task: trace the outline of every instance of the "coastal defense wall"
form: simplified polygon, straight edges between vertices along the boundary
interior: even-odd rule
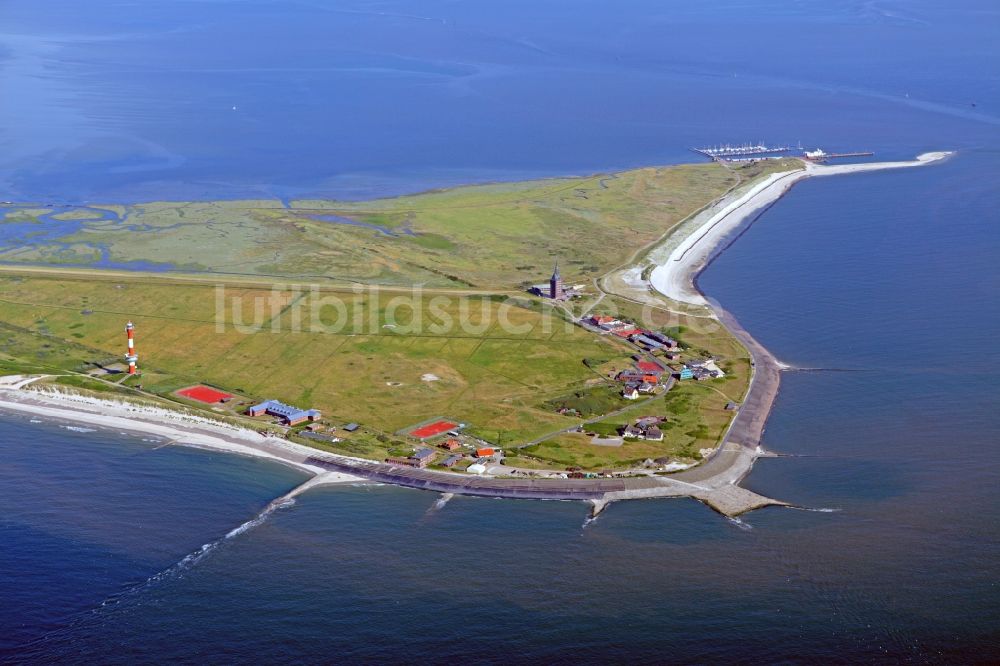
[[[458,475],[383,464],[357,461],[344,462],[315,457],[307,460],[308,464],[339,472],[363,477],[373,481],[438,492],[478,496],[517,499],[584,500],[602,499],[606,493],[627,490],[625,480],[605,479],[550,479],[546,480],[528,479],[502,479],[474,476],[465,477]]]

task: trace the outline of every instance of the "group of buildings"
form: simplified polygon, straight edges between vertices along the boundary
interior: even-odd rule
[[[682,380],[689,379],[700,381],[724,377],[725,373],[722,369],[718,367],[714,359],[697,359],[685,362],[678,374],[678,378]]]
[[[468,459],[472,461],[466,471],[474,473],[483,473],[486,469],[485,464],[500,462],[503,456],[503,452],[493,447],[482,446],[472,449],[475,444],[463,444],[457,437],[453,436],[440,442],[436,448],[443,449],[447,455],[439,464],[446,468],[454,467],[463,460]],[[438,460],[438,452],[433,448],[426,447],[415,450],[410,456],[395,456],[384,459],[386,463],[418,468],[425,468]],[[473,450],[467,452],[463,451],[465,447]]]
[[[622,429],[621,434],[625,439],[641,439],[649,441],[663,441],[663,433],[660,427],[664,419],[654,416],[648,416],[637,419],[634,424],[627,425]]]
[[[607,315],[593,315],[583,318],[582,323],[601,330],[627,340],[651,352],[663,352],[664,356],[670,360],[679,358],[678,344],[676,340],[662,333],[638,327],[633,323]]]
[[[639,360],[633,368],[627,369],[618,373],[615,379],[623,384],[622,395],[625,399],[634,400],[641,394],[654,394],[660,385],[664,374],[666,374],[666,369],[657,362]]]

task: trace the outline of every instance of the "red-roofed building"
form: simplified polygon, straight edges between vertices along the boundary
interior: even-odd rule
[[[495,454],[495,449],[491,448],[481,448],[476,450],[476,456],[481,458],[490,457]]]
[[[458,450],[461,446],[459,441],[455,439],[449,439],[440,445],[440,447],[450,451]]]
[[[614,335],[624,338],[628,338],[634,335],[638,335],[642,333],[641,329],[631,328],[627,328],[619,330],[612,331]]]
[[[643,376],[642,381],[651,384],[655,385],[659,383],[659,377],[654,374],[647,374]]]

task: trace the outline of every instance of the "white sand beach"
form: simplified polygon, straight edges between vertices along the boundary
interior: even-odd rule
[[[0,409],[47,418],[148,435],[166,439],[170,445],[179,445],[269,459],[315,476],[309,485],[363,481],[358,477],[330,471],[306,461],[310,458],[325,458],[326,453],[275,437],[266,437],[252,430],[187,413],[117,400],[100,398],[74,393],[30,387],[31,380],[39,377],[0,376]]]
[[[650,275],[649,282],[656,291],[675,301],[705,307],[709,303],[694,285],[694,279],[716,252],[721,242],[759,211],[775,202],[797,182],[809,177],[839,175],[881,170],[914,167],[929,165],[951,156],[952,152],[927,152],[910,161],[861,163],[834,165],[807,164],[804,170],[775,173],[748,189],[737,190],[685,223],[681,229],[682,237],[679,241],[671,236],[665,240],[663,248],[670,253],[664,257],[654,250],[649,256],[658,263]]]

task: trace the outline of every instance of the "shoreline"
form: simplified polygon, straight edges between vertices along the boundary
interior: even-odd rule
[[[91,425],[96,427],[152,436],[166,439],[165,445],[175,445],[264,459],[279,463],[310,475],[309,482],[315,486],[321,476],[324,483],[364,482],[362,478],[345,474],[331,474],[328,470],[308,461],[321,451],[273,437],[264,437],[254,431],[205,418],[165,409],[118,400],[104,399],[60,391],[38,391],[24,388],[27,384],[19,381],[20,386],[0,383],[0,412],[9,412]]]
[[[648,283],[655,291],[672,300],[689,305],[713,307],[695,284],[695,279],[721,249],[722,241],[750,220],[757,213],[776,202],[790,190],[793,185],[807,178],[848,174],[931,165],[952,156],[955,152],[940,151],[924,153],[909,161],[860,163],[836,165],[822,165],[807,163],[803,169],[775,173],[745,190],[732,193],[713,206],[701,212],[690,220],[698,226],[672,248],[669,244],[671,237],[665,238],[660,247],[669,250],[669,255],[657,257],[657,247],[651,251],[650,258],[659,263],[649,275]]]
[[[752,375],[743,403],[719,444],[703,463],[691,469],[674,475],[678,478],[701,480],[722,476],[735,485],[748,474],[757,458],[774,456],[763,449],[763,434],[779,390],[781,372],[789,368],[753,337],[730,312],[701,292],[696,279],[731,243],[724,242],[747,228],[762,213],[782,197],[797,183],[808,178],[931,165],[955,155],[954,151],[935,151],[921,154],[911,161],[860,163],[828,166],[806,163],[804,169],[777,173],[741,192],[735,192],[695,216],[698,226],[662,257],[646,282],[649,288],[667,298],[686,305],[703,306],[747,349],[751,361]],[[657,255],[655,247],[649,257]]]

